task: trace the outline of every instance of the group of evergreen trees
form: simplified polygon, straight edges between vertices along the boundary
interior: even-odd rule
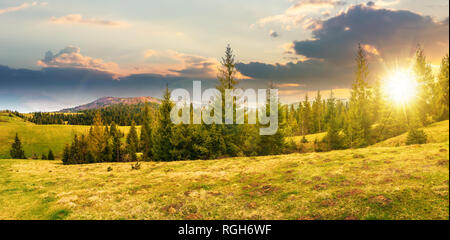
[[[89,131],[88,135],[81,134],[81,136],[75,135],[72,144],[65,146],[62,159],[64,164],[78,164],[89,163],[112,162],[135,161],[139,143],[137,140],[137,133],[135,124],[133,122],[128,135],[126,145],[122,142],[123,134],[115,123],[113,121],[110,126],[104,124],[100,112],[97,112],[93,121],[94,122]]]
[[[104,124],[101,118],[101,114],[97,113],[88,136],[75,136],[71,145],[67,145],[64,151],[63,160],[64,164],[72,164],[142,160],[147,161],[170,161],[196,159],[212,159],[220,157],[279,154],[284,152],[285,144],[283,130],[272,136],[259,136],[259,125],[233,125],[181,124],[176,125],[171,122],[170,114],[174,104],[170,99],[170,91],[166,88],[162,101],[156,113],[149,106],[144,107],[140,136],[137,133],[135,123],[133,123],[124,143],[121,142],[122,134],[114,123],[109,126]],[[238,83],[235,77],[236,70],[234,56],[230,47],[228,45],[225,56],[222,60],[222,68],[220,72],[218,90],[224,93],[225,89],[234,89]],[[285,121],[282,113],[279,117],[279,125],[282,129]],[[141,157],[136,156],[138,152],[142,153]]]

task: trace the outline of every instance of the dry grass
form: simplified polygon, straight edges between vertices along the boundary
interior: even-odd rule
[[[449,219],[449,154],[449,141],[419,146],[391,147],[377,147],[357,150],[247,158],[238,158],[204,161],[191,161],[160,163],[142,163],[141,170],[132,170],[130,163],[113,163],[73,166],[64,166],[58,161],[0,160],[0,219]]]

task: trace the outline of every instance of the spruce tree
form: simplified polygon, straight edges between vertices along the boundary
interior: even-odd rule
[[[226,110],[225,101],[225,89],[235,89],[238,83],[236,76],[237,71],[236,66],[235,56],[229,44],[225,51],[225,56],[221,60],[221,65],[219,69],[218,79],[219,83],[217,89],[221,92],[222,98],[222,122],[225,123],[225,108]],[[237,156],[241,151],[240,146],[242,146],[243,138],[244,134],[242,125],[232,124],[224,124],[216,127],[218,131],[220,131],[225,143],[226,147],[226,155],[231,156]],[[233,101],[233,106],[228,106],[229,107],[233,107],[233,120],[235,124],[236,120],[236,108],[241,106],[237,106],[236,103],[239,99],[238,95]]]
[[[420,45],[417,48],[415,57],[414,72],[418,83],[420,87],[419,89],[417,101],[417,116],[420,121],[422,125],[426,125],[430,123],[430,119],[433,114],[434,82],[434,78],[430,64],[428,64],[423,50]]]
[[[22,148],[21,140],[20,139],[17,133],[16,134],[15,139],[11,147],[10,154],[12,159],[26,159],[26,157],[23,149]]]
[[[110,130],[110,134],[112,139],[112,143],[111,150],[112,154],[111,161],[116,162],[121,162],[123,159],[123,155],[122,142],[121,140],[124,135],[123,134],[118,128],[115,122],[114,121],[111,123]]]
[[[442,120],[449,119],[449,55],[447,54],[442,60],[439,74],[438,79],[438,85],[437,87],[438,91],[437,95],[438,97],[438,101],[437,105],[440,106],[440,119]]]
[[[106,130],[105,132],[105,130],[100,111],[97,111],[94,118],[93,122],[93,126],[91,126],[89,133],[88,141],[89,143],[89,150],[92,155],[93,155],[95,163],[96,162],[104,162],[109,160],[105,158],[104,153],[106,148],[108,144],[108,135]]]
[[[127,147],[127,152],[129,156],[129,160],[133,161],[137,161],[137,154],[139,145],[139,141],[137,133],[136,126],[135,122],[133,121],[126,139]]]
[[[261,155],[277,155],[281,154],[285,151],[286,147],[285,136],[284,136],[286,124],[285,114],[286,108],[283,108],[279,102],[278,106],[278,129],[276,133],[272,135],[265,135],[259,136],[258,141],[258,145],[259,149],[258,154]],[[269,103],[270,99],[268,99],[266,105],[266,115],[270,115],[270,111],[271,111]],[[276,97],[269,94],[269,90],[273,88],[273,86],[269,86],[267,93],[268,98],[274,98]]]
[[[312,108],[312,115],[313,133],[323,132],[321,131],[323,130],[322,127],[323,115],[322,110],[323,112],[321,93],[320,95],[320,91],[318,91],[315,100],[313,101]]]
[[[219,69],[219,76],[218,74],[219,86],[218,85],[217,89],[224,93],[225,89],[234,89],[238,82],[235,77],[237,70],[236,71],[235,55],[234,55],[230,45],[227,45],[225,53],[225,55],[221,60],[221,66]]]
[[[171,141],[172,137],[179,137],[177,136],[173,136],[172,132],[172,128],[173,124],[170,117],[170,113],[172,109],[173,105],[170,99],[170,93],[167,86],[159,109],[157,125],[155,131],[153,131],[153,144],[152,149],[153,159],[157,161],[172,161],[173,159],[171,154],[173,149],[172,143]]]
[[[47,160],[55,160],[54,154],[53,153],[51,149],[50,148],[47,156]]]
[[[309,101],[308,95],[306,92],[305,98],[302,105],[303,105],[302,109],[301,118],[301,131],[302,135],[306,135],[312,133],[312,116],[311,105]]]
[[[150,112],[148,104],[146,104],[144,108],[143,114],[143,118],[142,122],[140,139],[141,147],[141,149],[143,153],[143,160],[146,161],[150,160],[152,157],[152,126],[151,128],[152,121],[150,116]]]
[[[62,161],[64,165],[70,164],[70,157],[71,159],[70,152],[71,152],[70,147],[67,143],[64,148],[63,153]]]
[[[327,117],[328,121],[327,128],[327,134],[325,138],[325,142],[327,143],[329,151],[330,150],[336,150],[341,148],[342,146],[340,134],[340,130],[337,118],[336,100],[334,97],[333,92],[331,92],[330,96],[327,101]]]
[[[347,125],[345,128],[346,140],[348,147],[353,148],[365,147],[369,144],[371,133],[371,122],[369,114],[370,102],[370,93],[368,89],[368,78],[369,74],[368,63],[366,59],[366,55],[361,45],[359,45],[356,59],[357,69],[355,73],[356,77],[352,87],[349,109],[346,120]]]

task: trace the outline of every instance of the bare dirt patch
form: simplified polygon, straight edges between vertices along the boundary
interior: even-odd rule
[[[392,201],[392,200],[382,195],[378,195],[378,196],[371,197],[369,200],[370,203],[373,203],[378,204],[382,206],[386,206],[390,204]]]

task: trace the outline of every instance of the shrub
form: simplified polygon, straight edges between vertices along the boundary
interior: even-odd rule
[[[48,160],[55,160],[54,155],[51,149],[50,149],[48,153],[47,161]],[[44,154],[43,155],[44,157]]]
[[[406,144],[408,145],[419,144],[425,144],[427,141],[427,137],[426,133],[422,130],[416,129],[411,129],[408,133]]]

